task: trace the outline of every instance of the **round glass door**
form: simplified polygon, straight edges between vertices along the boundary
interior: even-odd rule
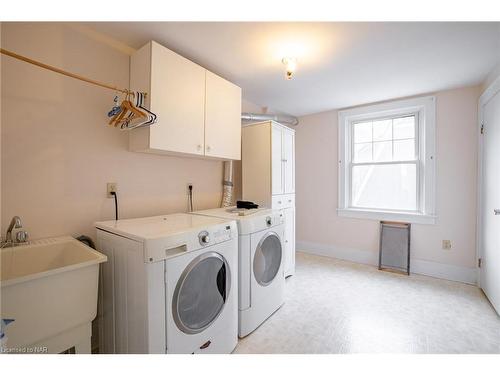
[[[220,254],[213,252],[209,252],[201,255],[192,260],[180,276],[175,289],[172,304],[174,320],[179,329],[184,332],[189,334],[193,334],[201,332],[213,323],[223,310],[230,288],[230,272],[229,267],[226,261]]]
[[[280,239],[276,233],[272,232],[268,232],[260,241],[256,249],[253,261],[253,265],[254,277],[259,284],[265,286],[270,284],[276,276],[280,268],[282,257],[282,248]]]

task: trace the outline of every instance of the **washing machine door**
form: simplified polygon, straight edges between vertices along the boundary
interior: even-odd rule
[[[280,238],[277,233],[270,231],[263,236],[259,242],[256,248],[253,261],[253,271],[256,281],[262,286],[266,286],[272,283],[278,274],[282,260],[282,247]]]
[[[185,333],[190,334],[200,333],[211,325],[217,318],[223,310],[225,306],[227,298],[229,294],[231,277],[228,263],[221,254],[214,252],[209,252],[200,255],[192,260],[187,266],[181,275],[177,283],[174,293],[172,303],[173,318],[178,328]]]

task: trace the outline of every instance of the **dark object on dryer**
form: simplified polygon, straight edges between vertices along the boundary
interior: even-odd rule
[[[411,225],[408,223],[403,223],[382,221],[380,224],[380,237],[379,260],[379,270],[386,269],[402,271],[409,275],[410,273],[410,245]]]
[[[255,209],[259,207],[258,205],[253,202],[247,201],[237,201],[236,204],[237,208],[244,209]]]

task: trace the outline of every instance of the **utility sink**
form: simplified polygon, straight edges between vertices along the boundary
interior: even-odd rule
[[[76,353],[90,353],[91,322],[96,317],[99,273],[99,264],[107,260],[106,256],[94,250],[70,236],[36,241],[30,244],[1,249],[0,296],[1,300],[0,309],[4,336],[1,340],[0,351],[14,353],[59,353],[74,347]]]

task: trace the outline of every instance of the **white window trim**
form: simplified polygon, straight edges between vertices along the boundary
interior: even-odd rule
[[[338,207],[337,212],[339,216],[365,219],[403,221],[407,222],[425,224],[434,224],[436,219],[435,212],[435,126],[436,115],[435,96],[428,96],[360,107],[339,111],[338,118],[339,153],[338,174]],[[417,114],[419,138],[418,145],[419,149],[418,178],[418,195],[419,207],[418,212],[396,211],[372,209],[362,209],[349,207],[350,199],[350,184],[351,142],[351,123],[353,122],[371,119],[375,117],[380,117],[410,114]]]

